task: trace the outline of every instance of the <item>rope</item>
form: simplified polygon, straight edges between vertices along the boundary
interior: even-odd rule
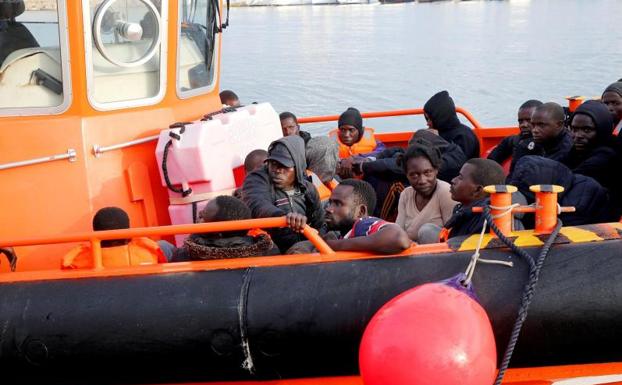
[[[237,111],[237,107],[232,107],[228,106],[230,107],[225,107],[220,110],[209,113],[203,116],[202,120],[200,121],[205,121],[212,120],[214,116],[219,114],[233,112]]]
[[[185,123],[176,123],[168,127],[172,128],[176,128],[181,127],[178,135],[172,131],[168,133],[171,138],[166,144],[164,149],[162,163],[162,170],[166,185],[171,191],[182,194],[183,197],[186,197],[192,193],[192,189],[184,190],[183,186],[179,188],[174,187],[169,177],[167,164],[169,151],[173,143],[173,140],[180,140],[182,135],[185,131]]]
[[[0,253],[3,253],[6,257],[9,263],[10,269],[13,273],[15,271],[17,263],[17,257],[12,249],[13,248],[0,248]]]
[[[492,216],[489,208],[485,206],[484,213],[486,220],[490,221],[490,225],[494,232],[502,242],[508,246],[511,250],[526,261],[529,266],[529,280],[525,286],[521,300],[521,305],[519,309],[517,318],[513,327],[507,347],[496,379],[494,385],[500,385],[508,367],[521,330],[528,313],[528,309],[534,294],[541,269],[553,243],[557,237],[562,226],[562,222],[558,219],[557,225],[544,244],[536,261],[525,251],[517,246],[501,232],[492,220]]]

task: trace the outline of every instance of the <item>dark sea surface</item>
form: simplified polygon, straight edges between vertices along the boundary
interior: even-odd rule
[[[447,89],[458,105],[467,108],[485,126],[515,125],[517,108],[524,101],[533,98],[565,104],[564,96],[575,95],[599,96],[607,85],[622,77],[622,0],[517,0],[513,1],[477,1],[395,4],[343,5],[231,8],[231,26],[224,32],[221,81],[221,89],[233,89],[244,103],[269,101],[279,112],[289,110],[300,116],[337,114],[351,106],[367,111],[421,107],[429,97],[439,90]],[[382,131],[411,129],[425,125],[423,118],[399,118],[365,123]],[[333,124],[311,126],[311,131],[317,134],[326,132]]]

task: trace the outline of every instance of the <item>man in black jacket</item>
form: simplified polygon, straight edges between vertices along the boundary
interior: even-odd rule
[[[492,150],[487,158],[493,160],[502,165],[506,160],[512,157],[517,146],[521,140],[527,140],[532,138],[532,132],[531,117],[536,108],[544,103],[538,100],[528,100],[520,106],[517,116],[520,133],[517,135],[512,135],[505,138]],[[511,170],[512,170],[515,162],[513,160]]]
[[[324,225],[324,216],[319,196],[313,184],[305,178],[304,174],[306,167],[304,140],[299,136],[293,135],[276,140],[269,146],[266,166],[248,175],[244,181],[242,195],[244,201],[251,210],[253,218],[258,218],[287,216],[289,228],[269,230],[270,235],[281,251],[285,251],[295,243],[305,239],[300,233],[306,223],[317,229],[322,229]]]
[[[465,125],[461,123],[456,113],[455,105],[453,100],[449,95],[447,91],[441,91],[428,100],[424,106],[425,117],[429,128],[436,129],[441,137],[451,143],[458,145],[462,150],[468,159],[480,157],[480,148],[478,139],[471,129]]]
[[[540,156],[554,160],[561,161],[567,157],[573,146],[573,141],[571,135],[564,125],[566,118],[563,107],[556,103],[552,102],[548,102],[536,108],[531,118],[532,132],[532,138],[524,139],[519,142],[514,152],[513,163],[516,164],[521,157],[528,155],[535,155]]]

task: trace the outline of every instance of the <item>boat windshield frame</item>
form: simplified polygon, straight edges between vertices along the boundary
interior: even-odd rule
[[[184,2],[180,1],[178,8],[177,39],[176,68],[176,92],[179,99],[186,99],[200,95],[211,93],[215,88],[219,77],[220,63],[220,49],[222,33],[215,33],[214,40],[214,45],[212,53],[212,66],[213,68],[209,85],[190,89],[182,89],[180,80],[181,74],[181,65],[182,25],[184,21],[182,19]],[[212,6],[213,2],[209,0],[205,0],[208,7]],[[216,17],[219,17],[219,13],[215,9]],[[207,60],[207,56],[203,59]]]
[[[169,0],[160,0],[159,11],[160,15],[159,42],[159,74],[158,91],[155,95],[147,97],[133,99],[101,102],[97,100],[94,90],[94,72],[93,53],[98,48],[94,46],[93,27],[93,21],[97,12],[97,7],[91,12],[91,4],[92,0],[82,0],[83,25],[85,38],[84,45],[86,74],[87,98],[90,104],[95,110],[102,111],[107,111],[140,107],[155,105],[159,103],[164,99],[167,89],[167,82],[168,72],[167,68],[168,36],[168,16]],[[105,0],[101,0],[98,5],[102,5]]]
[[[57,24],[58,28],[59,48],[60,52],[62,81],[62,102],[55,106],[31,106],[9,107],[0,107],[0,116],[6,117],[15,116],[30,116],[53,115],[59,115],[65,112],[71,105],[73,98],[71,71],[71,65],[69,45],[69,33],[67,11],[66,0],[55,0],[57,8],[56,10],[57,18],[57,22],[45,22],[45,24]],[[31,21],[19,19],[22,24],[36,23],[43,23],[39,21]]]

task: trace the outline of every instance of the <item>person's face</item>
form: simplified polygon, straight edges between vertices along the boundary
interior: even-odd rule
[[[570,130],[574,143],[574,148],[578,151],[584,151],[594,145],[597,133],[595,124],[592,119],[592,118],[584,114],[576,114],[571,121]]]
[[[474,166],[468,163],[463,165],[458,176],[452,179],[450,188],[451,198],[454,200],[463,204],[467,204],[477,199],[482,194],[483,188],[472,180],[472,175],[475,170]]]
[[[438,170],[433,167],[429,160],[425,157],[409,158],[406,164],[406,176],[410,184],[416,192],[424,196],[428,196],[432,194],[436,186]]]
[[[615,92],[609,91],[604,93],[602,97],[602,101],[608,108],[611,113],[616,117],[616,121],[622,119],[622,96],[621,96]]]
[[[535,109],[536,108],[523,108],[518,110],[518,123],[522,136],[527,134],[531,135],[532,130],[531,117]]]
[[[282,120],[281,121],[282,132],[284,137],[293,135],[297,135],[299,132],[299,125],[295,122],[293,118],[286,118]]]
[[[363,205],[356,205],[352,194],[353,190],[353,186],[338,185],[332,192],[325,210],[325,222],[330,230],[337,230],[344,233],[351,229],[355,220],[367,214]]]
[[[295,167],[286,167],[280,163],[274,160],[268,160],[268,170],[271,180],[275,187],[284,190],[290,189],[294,186],[295,180]]]
[[[536,110],[531,117],[532,133],[535,142],[542,143],[556,137],[560,133],[563,128],[563,120],[557,121],[546,111],[538,111]]]
[[[424,118],[425,118],[428,129],[435,129],[433,125],[432,119],[431,119],[427,113],[424,113]]]
[[[359,132],[357,128],[351,125],[341,125],[338,130],[338,135],[341,142],[347,146],[351,146],[359,141]]]

